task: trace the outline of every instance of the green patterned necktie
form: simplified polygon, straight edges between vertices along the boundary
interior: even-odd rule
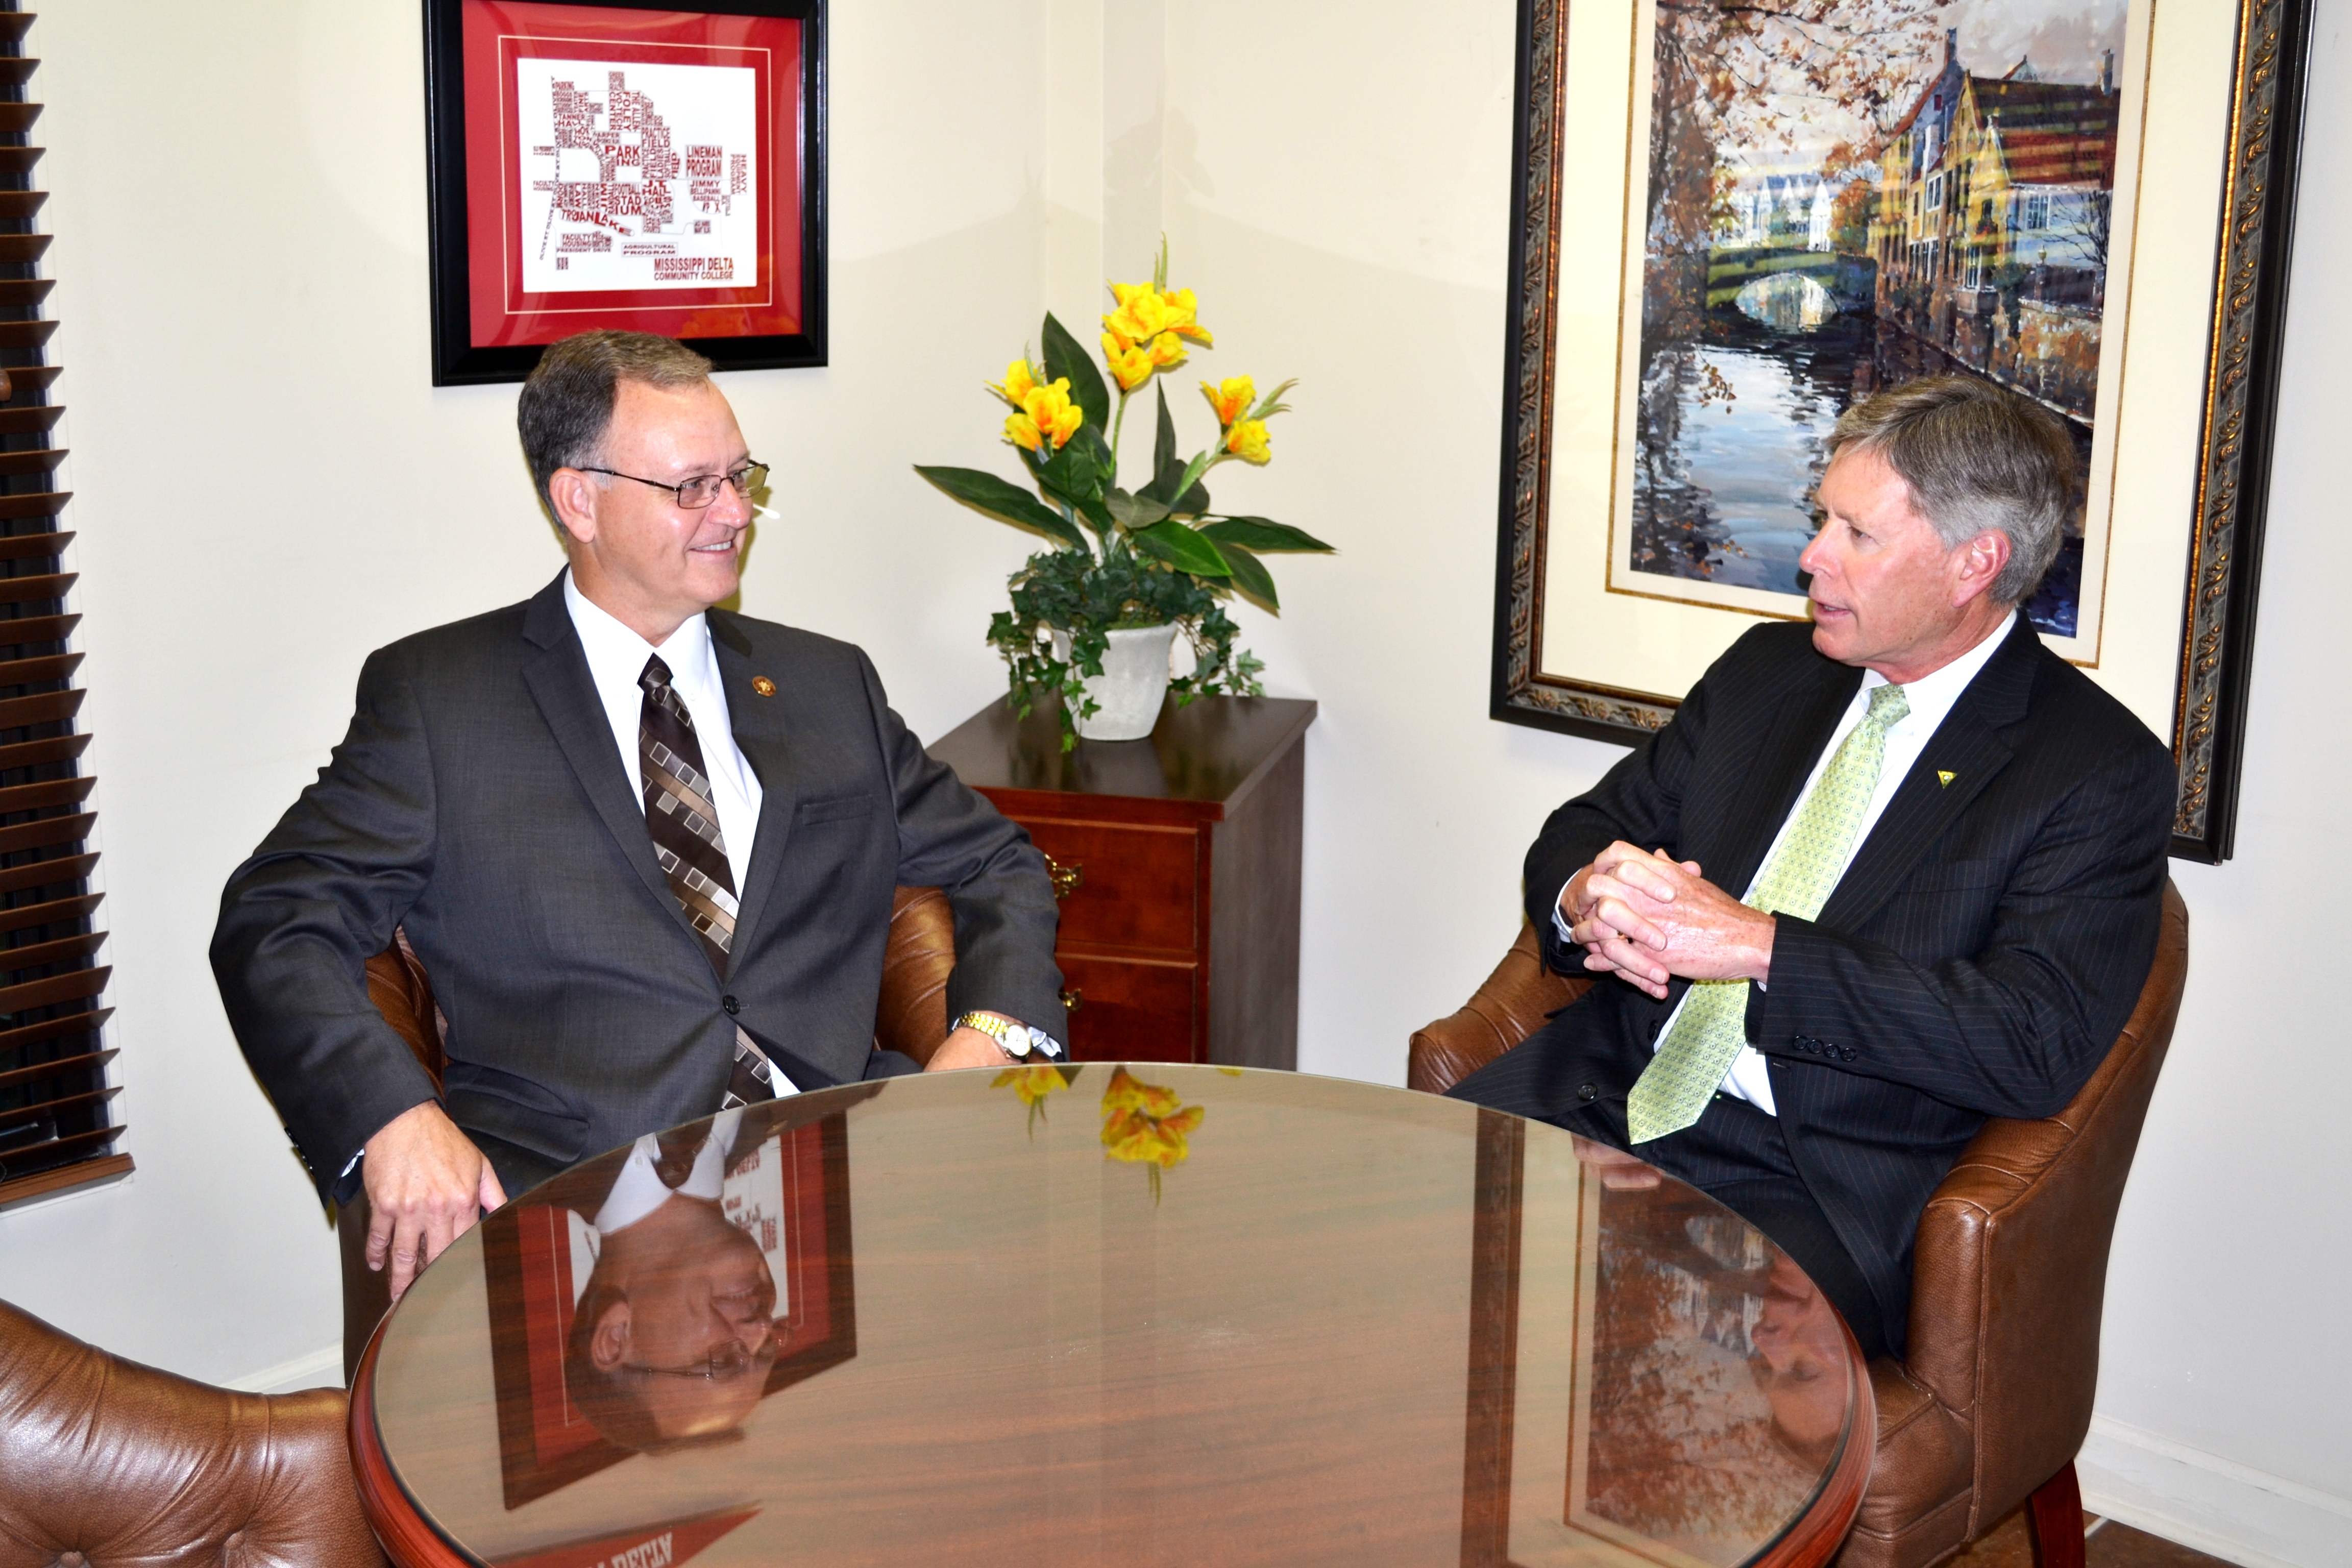
[[[1809,920],[1818,914],[1843,872],[1854,837],[1879,782],[1887,731],[1909,712],[1903,688],[1888,683],[1873,690],[1865,717],[1847,734],[1744,901],[1752,908]],[[1694,983],[1673,1027],[1628,1097],[1629,1141],[1641,1144],[1695,1124],[1744,1046],[1748,984],[1745,980]]]

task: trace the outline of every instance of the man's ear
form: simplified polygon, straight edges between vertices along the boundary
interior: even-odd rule
[[[626,1297],[621,1297],[608,1305],[597,1320],[589,1342],[590,1361],[600,1373],[610,1373],[625,1364],[631,1342],[631,1309]]]
[[[593,542],[596,533],[596,506],[602,489],[593,477],[576,468],[558,468],[549,479],[549,492],[559,524],[570,539],[583,544]]]
[[[1959,567],[1952,586],[1952,603],[1955,609],[1963,607],[1990,588],[2011,559],[2013,545],[2006,533],[1998,530],[1986,530],[1959,547]]]

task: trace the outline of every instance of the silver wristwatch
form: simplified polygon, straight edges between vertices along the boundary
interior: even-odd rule
[[[950,1031],[969,1026],[989,1035],[1009,1057],[1016,1060],[1025,1060],[1034,1053],[1048,1058],[1058,1054],[1058,1048],[1050,1036],[1029,1026],[1010,1022],[993,1015],[977,1012],[968,1012],[955,1020]]]

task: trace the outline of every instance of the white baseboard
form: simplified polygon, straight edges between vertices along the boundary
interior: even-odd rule
[[[325,1386],[342,1387],[343,1346],[338,1342],[281,1363],[226,1382],[222,1386],[242,1392],[267,1394],[282,1394]]]
[[[2352,1499],[2322,1491],[2181,1444],[2105,1416],[2096,1415],[2076,1464],[2086,1510],[2250,1568],[2352,1568]]]

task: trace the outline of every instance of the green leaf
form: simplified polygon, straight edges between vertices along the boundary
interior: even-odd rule
[[[1128,495],[1125,491],[1114,489],[1106,496],[1106,504],[1110,514],[1129,530],[1142,529],[1157,522],[1169,515],[1170,510],[1163,502],[1148,495],[1140,497]]]
[[[1269,572],[1255,554],[1236,544],[1226,542],[1219,544],[1220,553],[1229,565],[1232,584],[1235,590],[1261,605],[1265,609],[1278,613],[1279,605],[1274,584]]]
[[[1077,510],[1101,536],[1108,538],[1114,527],[1114,520],[1103,501],[1087,498],[1075,503]]]
[[[1167,473],[1172,466],[1181,468],[1181,459],[1178,455],[1176,435],[1166,395],[1164,380],[1156,380],[1157,413],[1153,471],[1155,479]]]
[[[1037,468],[1040,484],[1052,493],[1076,504],[1099,500],[1108,468],[1108,454],[1100,438],[1083,427]]]
[[[1222,544],[1232,543],[1255,552],[1335,552],[1335,548],[1297,529],[1258,517],[1233,517],[1203,525],[1200,531]]]
[[[1225,578],[1231,574],[1230,567],[1217,547],[1190,527],[1171,520],[1164,520],[1143,529],[1131,531],[1129,537],[1145,551],[1181,571],[1202,577]]]
[[[1087,426],[1098,431],[1108,431],[1110,415],[1110,400],[1105,385],[1091,359],[1050,311],[1045,318],[1042,342],[1047,381],[1068,377],[1071,399],[1084,413]]]
[[[1011,524],[1042,533],[1060,542],[1086,549],[1084,538],[1074,523],[1025,491],[992,474],[964,468],[916,466],[917,472],[952,499],[974,510]]]

